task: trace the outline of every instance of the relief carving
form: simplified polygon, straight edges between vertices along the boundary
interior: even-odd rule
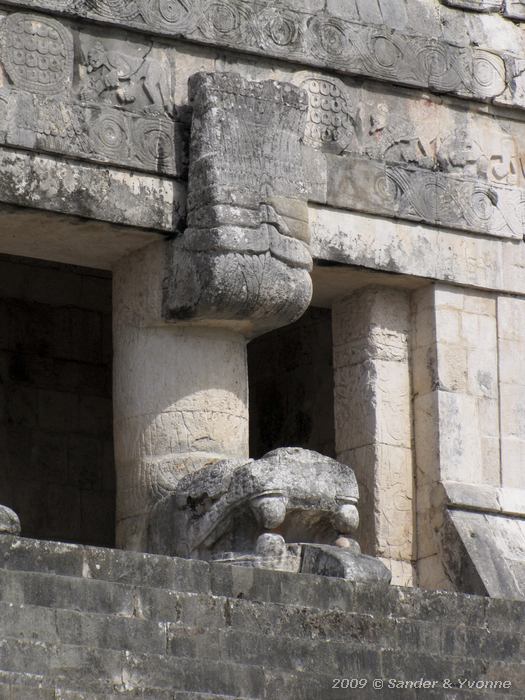
[[[191,77],[189,86],[193,110],[188,197],[188,229],[173,243],[173,268],[168,285],[167,314],[170,318],[194,323],[216,321],[228,326],[240,327],[248,333],[287,324],[299,317],[309,305],[311,293],[308,212],[302,148],[300,140],[304,132],[308,107],[306,93],[290,84],[273,81],[250,82],[233,73],[202,74]]]
[[[328,156],[329,205],[411,220],[422,221],[428,224],[522,240],[525,229],[525,191],[515,188],[457,176],[453,174],[432,171],[414,167],[388,164],[356,157]]]
[[[145,48],[141,56],[130,56],[120,51],[108,49],[99,40],[87,47],[85,60],[86,74],[79,94],[83,101],[101,101],[107,104],[133,105],[144,94],[149,102],[143,109],[146,113],[172,115],[171,88],[169,77],[169,67],[158,60],[154,61],[150,60],[151,47]]]
[[[307,91],[309,102],[308,118],[303,140],[306,145],[326,155],[327,184],[319,190],[313,180],[309,196],[314,200],[336,206],[426,222],[430,224],[502,237],[522,238],[525,232],[524,206],[525,196],[525,159],[521,159],[517,139],[520,133],[511,123],[502,127],[485,117],[459,114],[452,119],[450,109],[429,100],[425,107],[411,98],[383,93],[379,102],[376,95],[351,82],[347,83],[322,74],[298,73],[293,80]],[[334,101],[347,117],[336,130],[331,123]],[[345,182],[352,179],[375,183],[373,191],[362,190],[356,182]]]
[[[37,94],[46,95],[55,95],[63,93],[70,88],[73,76],[73,41],[71,33],[57,21],[43,16],[15,13],[5,19],[2,35],[1,47],[3,64],[10,79],[15,87]]]
[[[92,39],[82,34],[78,34],[79,60],[75,61],[75,33],[65,24],[42,15],[15,13],[5,17],[1,26],[0,59],[6,78],[0,93],[0,142],[10,145],[77,156],[89,160],[99,161],[175,175],[181,168],[181,160],[177,160],[175,111],[172,99],[171,68],[164,53],[150,44],[135,44],[133,52],[124,50],[125,43],[117,40],[105,41]],[[108,11],[119,6],[118,0],[107,0]]]
[[[305,143],[314,147],[322,147],[335,152],[342,152],[346,150],[354,137],[355,125],[355,106],[350,103],[350,97],[344,83],[335,78],[312,76],[296,76],[294,80],[307,92],[309,104],[307,121],[304,138]]]
[[[390,573],[379,560],[362,555],[358,543],[352,538],[359,521],[357,506],[359,493],[353,470],[348,466],[314,452],[297,448],[282,448],[269,453],[259,460],[226,460],[216,463],[180,480],[173,492],[154,506],[150,515],[148,551],[188,558],[195,558],[255,568],[265,568],[342,577],[353,580],[390,582]]]
[[[524,109],[525,105],[511,78],[518,69],[503,55],[482,48],[458,46],[443,40],[408,34],[398,30],[339,18],[326,12],[306,13],[284,1],[270,5],[252,0],[113,0],[72,0],[60,4],[59,9],[73,16],[80,16],[144,30],[149,29],[172,36],[180,36],[193,41],[301,62],[307,65],[335,68],[347,75],[362,75],[439,92],[448,92],[475,100],[497,100],[504,93],[503,101]],[[523,0],[506,0],[505,11],[515,18],[523,8]],[[474,7],[491,8],[496,0],[463,0]],[[56,0],[35,0],[40,9],[57,9]],[[23,0],[7,0],[7,4],[24,5]],[[461,0],[445,0],[451,3]]]

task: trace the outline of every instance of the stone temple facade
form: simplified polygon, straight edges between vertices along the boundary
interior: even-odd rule
[[[0,698],[91,700],[123,696],[158,699],[371,697],[458,700],[525,696],[525,267],[525,0],[51,0],[0,0]]]

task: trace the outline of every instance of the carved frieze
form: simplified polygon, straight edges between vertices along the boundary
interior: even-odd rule
[[[8,0],[8,4],[37,8],[172,36],[181,36],[192,41],[290,60],[313,66],[335,68],[344,73],[364,76],[479,100],[502,100],[507,104],[525,107],[525,99],[511,94],[514,67],[501,53],[472,46],[460,46],[444,40],[410,34],[388,27],[344,20],[327,12],[305,13],[285,1],[271,4],[246,0],[131,0],[125,3],[121,0]],[[519,0],[506,0],[507,12],[513,12]],[[493,0],[479,0],[480,6]]]
[[[308,117],[303,140],[306,146],[325,156],[324,187],[318,185],[319,167],[308,168],[314,175],[310,190],[310,199],[330,205],[426,222],[430,224],[495,236],[522,239],[525,233],[525,142],[519,123],[496,121],[482,114],[456,112],[434,101],[415,100],[412,96],[383,92],[380,96],[353,83],[316,73],[298,73],[293,80],[308,93]]]
[[[85,32],[79,32],[65,23],[46,16],[26,13],[14,13],[0,18],[0,72],[4,75],[0,90],[0,143],[11,146],[27,148],[79,157],[86,160],[112,163],[142,170],[174,175],[180,171],[180,129],[174,118],[172,72],[165,51],[148,42],[127,42],[116,39],[98,39]]]
[[[71,86],[73,75],[73,40],[71,32],[59,22],[53,19],[38,15],[16,13],[7,17],[4,22],[1,45],[3,65],[14,87],[36,94],[47,95],[58,95],[66,93]]]
[[[447,173],[427,171],[421,168],[387,164],[350,156],[343,158],[327,155],[328,185],[327,203],[333,206],[423,222],[434,225],[522,240],[525,230],[525,191],[515,188],[485,183],[479,180],[461,179]]]

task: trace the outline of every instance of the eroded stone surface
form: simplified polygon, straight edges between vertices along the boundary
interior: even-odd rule
[[[255,552],[259,536],[267,532],[275,531],[284,536],[287,542],[324,542],[334,544],[340,534],[351,534],[358,525],[357,503],[358,497],[357,483],[351,467],[314,452],[297,448],[282,448],[269,453],[259,460],[222,461],[180,481],[174,493],[156,507],[150,523],[150,537],[155,551],[189,557],[199,556],[210,559],[214,554],[232,551],[242,553]]]
[[[476,586],[472,578],[476,574],[487,595],[492,597],[525,600],[525,526],[523,520],[500,515],[450,510],[448,516],[459,537],[466,554],[462,556],[450,542],[449,550],[445,549],[445,560],[455,576],[468,576],[468,569],[464,562],[465,556],[471,560],[471,567],[475,570],[470,576],[470,586]]]
[[[21,531],[20,521],[17,514],[11,509],[4,506],[0,506],[0,534],[15,535],[19,535]]]
[[[500,12],[512,19],[521,20],[525,20],[525,4],[524,0],[440,0],[446,5],[457,8],[481,12]]]
[[[189,322],[230,322],[259,332],[292,322],[306,310],[311,298],[309,233],[304,166],[300,144],[307,109],[305,93],[289,84],[274,81],[250,82],[235,74],[195,74],[190,82],[193,113],[188,202],[188,228],[173,244],[172,273],[168,279],[166,310],[170,319]]]
[[[172,63],[173,53],[147,39],[124,38],[85,28],[80,29],[65,21],[37,14],[17,12],[0,16],[1,58],[5,78],[0,82],[0,144],[74,156],[84,160],[112,163],[136,169],[174,175],[181,173],[183,166],[182,126],[177,122],[173,100],[175,70]]]
[[[412,537],[414,509],[411,418],[410,405],[410,373],[408,340],[410,332],[410,300],[407,292],[384,287],[368,286],[333,304],[334,370],[334,400],[337,456],[342,461],[354,465],[361,493],[359,541],[366,553],[383,558],[386,563],[403,562],[410,566],[415,551]],[[393,582],[399,585],[409,583],[403,573],[403,579],[393,575]]]
[[[314,452],[297,448],[281,448],[269,453],[259,460],[232,460],[219,462],[182,479],[172,494],[157,504],[152,510],[149,520],[149,551],[191,558],[198,558],[256,568],[268,568],[293,572],[314,573],[360,581],[390,581],[390,572],[380,561],[361,555],[359,545],[350,537],[358,525],[358,488],[352,469],[348,466]]]
[[[450,38],[428,36],[423,24],[416,23],[405,31],[396,28],[396,14],[391,12],[383,14],[367,11],[366,3],[361,2],[358,14],[338,6],[327,12],[323,7],[299,8],[288,1],[270,8],[264,3],[245,0],[225,0],[219,3],[209,0],[198,0],[190,5],[178,2],[167,5],[136,0],[123,10],[121,6],[100,0],[84,4],[69,0],[65,3],[48,0],[11,0],[10,4],[47,10],[173,36],[182,36],[191,40],[318,66],[329,66],[350,74],[366,75],[375,79],[390,81],[481,100],[492,100],[507,92],[506,100],[521,102],[512,95],[512,63],[508,63],[503,52],[478,48],[475,42],[467,43],[459,41],[452,30]],[[413,4],[416,13],[424,8]]]
[[[153,505],[173,491],[181,477],[224,458],[247,457],[248,439],[246,341],[243,336],[224,329],[195,329],[167,323],[163,315],[163,280],[169,259],[167,242],[162,241],[124,258],[114,270],[114,402],[115,448],[118,490],[117,507],[117,543],[131,549],[146,549],[146,516]]]

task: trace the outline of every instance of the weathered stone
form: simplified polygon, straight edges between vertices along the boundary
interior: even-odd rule
[[[449,516],[467,556],[471,561],[471,565],[489,596],[523,600],[525,596],[525,570],[521,564],[525,558],[525,533],[519,520],[492,514],[473,513],[451,510]],[[445,552],[447,562],[453,561],[455,552],[451,545]],[[458,570],[457,559],[451,568],[455,574]]]
[[[253,83],[233,74],[198,74],[190,80],[190,96],[193,107],[192,142],[190,156],[188,207],[188,228],[173,244],[172,273],[168,280],[166,311],[170,319],[204,324],[212,322],[258,332],[294,321],[304,312],[311,298],[308,216],[302,158],[299,140],[303,132],[306,107],[304,93],[290,85],[275,82]]]
[[[408,340],[410,329],[410,302],[407,292],[384,287],[369,286],[334,304],[333,313],[336,447],[338,458],[355,466],[361,497],[358,539],[366,553],[381,557],[386,561],[411,563],[413,556],[412,526],[413,516],[413,459],[411,451],[412,435],[410,408],[410,370],[408,358]],[[394,584],[406,583],[405,576],[402,581],[394,577]]]
[[[168,242],[160,242],[122,260],[114,273],[114,343],[115,381],[114,385],[115,447],[118,490],[117,507],[117,541],[126,548],[143,550],[146,546],[146,521],[149,510],[158,501],[171,493],[181,478],[208,464],[227,458],[248,457],[248,440],[246,342],[244,337],[227,329],[189,328],[167,323],[163,315],[163,280],[169,259]],[[219,357],[223,360],[222,369],[217,369]]]
[[[316,8],[312,14],[296,9],[289,1],[269,10],[266,4],[244,0],[228,0],[219,5],[200,0],[190,6],[178,4],[167,9],[155,4],[150,8],[133,1],[123,14],[120,7],[101,2],[81,5],[73,1],[58,5],[52,0],[11,0],[7,4],[61,13],[172,36],[179,36],[202,43],[262,54],[317,66],[330,66],[349,74],[364,75],[384,81],[391,81],[480,100],[495,99],[507,90],[505,55],[471,46],[465,47],[453,40],[436,39],[423,33],[409,33],[388,27],[385,32],[385,18],[379,13],[376,18],[362,6],[362,21],[327,13]],[[396,17],[391,12],[386,21],[395,23]]]
[[[19,518],[15,512],[5,506],[0,506],[0,534],[19,535],[21,530]]]
[[[147,40],[131,43],[114,37],[104,40],[87,31],[79,32],[68,23],[44,16],[25,13],[14,13],[0,18],[0,28],[3,38],[3,64],[9,79],[0,89],[1,142],[6,145],[75,156],[81,159],[112,163],[164,174],[180,174],[183,164],[182,125],[175,123],[170,60],[167,51]],[[38,49],[35,49],[35,37],[39,37]],[[75,54],[74,42],[80,46]]]
[[[145,568],[132,580],[137,554],[44,542],[40,553],[35,543],[29,555],[27,541],[5,536],[0,541],[1,552],[25,549],[33,571],[42,566],[51,573],[29,574],[19,570],[0,571],[4,602],[0,602],[0,697],[19,700],[103,700],[125,696],[145,700],[236,698],[297,697],[298,690],[305,699],[341,697],[342,688],[332,688],[335,678],[356,677],[367,681],[362,697],[377,697],[378,690],[369,688],[371,678],[419,681],[423,677],[441,684],[444,678],[511,680],[511,685],[474,690],[479,698],[519,698],[511,689],[523,687],[521,638],[525,609],[522,601],[485,600],[480,597],[394,588],[381,583],[357,583],[329,578],[166,559],[176,579],[178,566],[202,574],[211,567],[216,579],[203,595],[177,594],[157,590],[156,568],[164,558],[142,554]],[[114,581],[58,575],[62,560],[54,558],[66,549],[71,557],[79,560],[87,553],[91,561],[108,560],[110,573],[122,566],[131,574],[127,585]],[[410,685],[408,690],[387,689],[393,698],[416,700]],[[436,684],[436,693],[425,689],[425,697],[441,699],[443,689]],[[123,608],[123,590],[133,604]]]
[[[358,493],[352,468],[307,450],[287,448],[268,453],[261,460],[245,462],[240,460],[219,462],[181,480],[173,494],[155,505],[149,519],[148,550],[171,555],[227,561],[249,566],[274,568],[307,572],[338,571],[341,576],[360,580],[368,575],[383,580],[387,577],[386,571],[380,562],[369,563],[366,557],[361,563],[359,546],[345,537],[354,532],[358,523],[357,505]],[[307,542],[334,545],[337,541],[340,546],[321,549],[316,554],[315,543],[301,553],[301,544]]]

